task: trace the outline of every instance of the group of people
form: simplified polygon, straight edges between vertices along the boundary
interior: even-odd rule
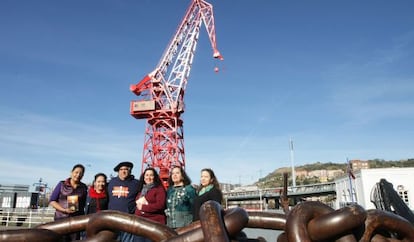
[[[200,185],[195,187],[183,168],[178,166],[171,169],[168,184],[168,190],[165,189],[156,169],[149,167],[144,170],[138,180],[132,174],[133,163],[125,161],[115,166],[114,170],[119,175],[112,178],[107,183],[107,176],[103,173],[96,174],[92,184],[89,188],[81,181],[85,172],[85,167],[80,164],[74,165],[69,178],[58,183],[50,198],[50,205],[56,209],[55,220],[79,215],[95,213],[104,210],[115,210],[149,219],[161,224],[165,224],[171,228],[175,229],[186,226],[195,221],[199,220],[199,211],[204,202],[211,200],[221,203],[222,195],[217,178],[212,169],[206,168],[201,170]],[[121,231],[117,234],[117,240],[123,242],[144,242],[151,241],[151,239]],[[78,240],[82,238],[82,233],[74,233],[66,236],[65,241]]]

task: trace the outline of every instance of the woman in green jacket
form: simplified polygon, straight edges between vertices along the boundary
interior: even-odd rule
[[[196,196],[195,188],[191,184],[191,180],[188,176],[185,171],[182,167],[174,167],[171,172],[168,182],[169,186],[167,192],[167,207],[166,211],[167,219],[167,225],[174,229],[186,226],[192,222],[193,218],[192,214],[194,197]]]

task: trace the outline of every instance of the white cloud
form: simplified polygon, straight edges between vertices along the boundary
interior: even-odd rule
[[[77,163],[81,163],[86,166],[85,182],[90,182],[94,174],[98,172],[110,173],[115,165],[122,160],[131,160],[137,164],[141,151],[138,143],[140,136],[125,133],[121,130],[114,130],[113,128],[78,122],[70,122],[50,116],[43,116],[27,112],[23,115],[14,115],[12,110],[1,109],[0,126],[0,155],[1,167],[0,172],[1,182],[30,183],[41,177],[47,182],[52,181],[56,182],[68,177],[73,166]]]

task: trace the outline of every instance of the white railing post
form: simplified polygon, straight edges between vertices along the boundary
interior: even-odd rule
[[[28,220],[29,226],[27,227],[31,228],[32,222],[32,211],[30,208],[29,212],[29,216]]]
[[[7,213],[6,222],[6,227],[8,227],[9,220],[10,218],[10,212],[8,209]]]

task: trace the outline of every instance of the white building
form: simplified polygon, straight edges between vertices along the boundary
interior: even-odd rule
[[[354,173],[355,179],[353,179],[347,175],[340,177],[335,180],[337,197],[336,198],[336,209],[343,207],[347,204],[352,203],[356,203],[367,209],[375,209],[376,207],[370,198],[372,190],[381,179],[385,179],[387,182],[392,183],[394,190],[398,192],[400,196],[410,209],[414,211],[414,168],[380,168],[378,169],[363,169],[359,170]]]

